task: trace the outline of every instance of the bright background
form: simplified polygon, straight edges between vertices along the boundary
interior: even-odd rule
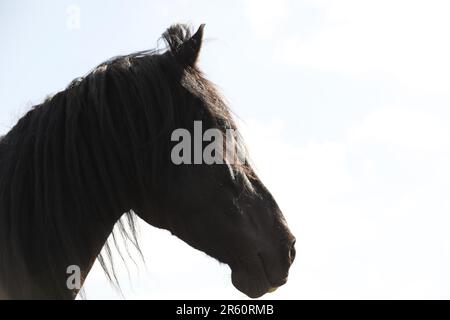
[[[288,284],[266,297],[275,299],[350,298],[450,298],[450,103],[450,3],[446,1],[349,0],[333,1],[321,0],[173,1],[9,1],[0,2],[0,133],[6,133],[31,106],[43,100],[47,94],[63,89],[72,79],[85,73],[102,61],[112,56],[155,47],[162,32],[174,22],[206,23],[206,40],[199,64],[211,80],[219,85],[234,111],[239,115],[253,160],[263,180],[276,197],[297,239],[297,256]],[[228,267],[191,248],[166,232],[142,224],[140,234],[146,263],[129,264],[129,276],[123,266],[119,267],[123,296],[110,286],[96,264],[86,283],[86,298],[136,299],[189,298],[246,298],[231,286]]]

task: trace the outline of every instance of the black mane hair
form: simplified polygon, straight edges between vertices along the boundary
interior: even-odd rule
[[[193,36],[186,25],[173,25],[163,35],[169,50],[161,51],[144,51],[113,58],[99,65],[84,77],[73,80],[67,88],[33,107],[0,141],[0,286],[14,297],[19,297],[28,291],[29,281],[37,282],[32,290],[39,290],[43,296],[69,298],[65,283],[58,282],[63,276],[59,266],[86,265],[85,257],[96,253],[103,244],[94,243],[97,232],[109,232],[104,226],[126,212],[126,221],[118,220],[118,235],[130,240],[138,247],[133,209],[134,204],[139,205],[148,198],[163,202],[170,187],[174,168],[170,160],[170,134],[176,128],[192,126],[192,120],[203,120],[209,127],[237,129],[228,109],[212,84],[206,80],[193,61],[183,56],[182,45]],[[99,260],[110,279],[115,279],[113,263],[107,263],[111,258],[111,244],[107,243]],[[192,94],[208,108],[195,109]],[[54,287],[45,287],[50,282]],[[116,243],[116,235],[111,240]]]

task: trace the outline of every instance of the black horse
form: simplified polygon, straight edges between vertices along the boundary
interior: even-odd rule
[[[258,297],[284,284],[287,280],[289,268],[295,257],[294,239],[276,202],[254,172],[247,160],[236,163],[189,165],[175,165],[170,158],[174,145],[170,135],[179,127],[192,131],[194,121],[201,121],[205,129],[212,128],[225,132],[236,127],[228,108],[212,84],[204,78],[196,63],[202,43],[203,24],[193,36],[185,25],[173,25],[162,35],[168,45],[168,50],[144,51],[114,58],[103,63],[84,77],[75,79],[67,88],[34,107],[0,140],[0,297],[11,299],[74,299],[80,288],[67,287],[68,266],[79,266],[83,282],[97,257],[109,276],[115,278],[107,264],[111,252],[107,240],[117,223],[123,237],[136,244],[135,214],[155,227],[166,229],[193,247],[230,266],[234,286],[251,297]],[[236,135],[238,150],[244,150],[242,140]],[[99,254],[105,245],[106,258]]]

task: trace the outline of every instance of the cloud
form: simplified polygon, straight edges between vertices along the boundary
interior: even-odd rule
[[[298,259],[292,268],[290,280],[286,286],[267,298],[281,299],[298,298],[338,299],[385,298],[438,298],[449,297],[446,288],[450,283],[446,271],[450,265],[450,242],[445,227],[450,221],[448,215],[450,203],[447,199],[450,188],[450,171],[447,167],[450,160],[449,132],[440,118],[430,111],[400,107],[382,107],[369,113],[351,127],[342,139],[330,140],[318,140],[311,136],[307,143],[291,144],[283,135],[283,122],[279,120],[266,123],[251,122],[244,131],[250,146],[250,150],[256,164],[262,173],[263,180],[278,200],[297,239]]]
[[[434,0],[425,2],[419,1],[383,0],[370,2],[353,0],[327,1],[307,1],[319,12],[320,28],[315,29],[304,36],[298,36],[296,31],[286,36],[276,53],[277,60],[298,67],[322,71],[339,73],[359,78],[376,77],[395,82],[410,88],[428,92],[449,92],[450,84],[450,43],[447,39],[450,22],[447,16],[450,8],[450,2]]]
[[[245,16],[249,19],[252,30],[258,37],[270,37],[277,34],[281,27],[288,17],[289,12],[288,7],[288,0],[245,0],[244,5],[244,10]]]
[[[366,143],[390,145],[397,147],[412,149],[420,151],[436,151],[441,152],[449,149],[450,145],[450,129],[443,119],[432,113],[417,108],[395,107],[387,107],[378,109],[367,115],[363,121],[358,125],[350,129],[348,133],[352,142],[357,143]]]

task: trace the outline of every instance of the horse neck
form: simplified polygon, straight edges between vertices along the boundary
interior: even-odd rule
[[[91,269],[94,264],[114,226],[114,222],[99,230],[95,238],[91,238],[88,243],[84,238],[79,240],[92,250],[83,257],[78,261],[74,261],[63,263],[57,262],[52,266],[54,270],[59,270],[57,278],[50,281],[37,280],[31,275],[25,272],[16,272],[18,270],[25,270],[20,268],[16,268],[12,265],[9,270],[2,270],[7,274],[0,274],[0,300],[11,299],[61,299],[66,300],[75,299],[84,283]],[[66,285],[70,276],[74,273],[69,272],[68,266],[75,266],[79,268],[80,272],[80,288],[67,288],[67,291],[61,292],[61,287]],[[11,277],[7,283],[6,287],[4,286],[5,280],[9,277]]]
[[[12,237],[9,230],[5,228],[0,230],[6,231],[0,237],[4,242],[5,246],[4,251],[0,251],[0,298],[23,299],[74,299],[79,290],[68,290],[66,285],[69,275],[67,271],[69,266],[78,266],[81,272],[81,281],[83,282],[112,231],[116,222],[124,212],[130,209],[124,204],[111,204],[124,193],[108,194],[100,194],[95,190],[84,190],[77,195],[83,197],[83,202],[92,204],[92,209],[103,210],[95,214],[87,207],[79,213],[76,207],[78,198],[67,197],[73,202],[64,202],[67,206],[60,206],[54,210],[61,212],[73,210],[72,214],[80,214],[80,220],[70,225],[67,231],[59,224],[68,223],[64,218],[54,223],[54,230],[40,230],[40,234],[35,234],[22,237],[19,242]],[[9,206],[13,203],[15,208],[20,207],[14,214],[30,214],[34,209],[34,197],[43,198],[38,195],[33,194],[33,181],[30,177],[24,176],[11,192],[5,192],[0,195],[0,200]],[[30,121],[35,117],[39,117],[42,110],[37,109],[28,114],[16,127],[12,134],[13,138],[21,137],[21,133],[31,129]],[[8,136],[0,140],[0,161],[17,147],[6,143]],[[0,178],[16,169],[17,162],[8,160],[8,167],[0,166]],[[31,200],[21,204],[16,194],[28,194]],[[40,221],[38,214],[24,219],[24,225],[29,221],[28,226],[33,227],[31,218]],[[23,224],[18,223],[19,235],[27,234],[27,228],[19,228]],[[33,168],[33,163],[22,164],[20,172],[25,172],[24,167]],[[94,168],[85,167],[87,173],[95,172]],[[67,242],[62,244],[61,235],[67,236]],[[12,184],[4,183],[4,188],[10,188]],[[116,180],[112,181],[110,185],[119,185]],[[84,161],[85,166],[89,166],[90,161]],[[70,181],[61,181],[70,186]],[[95,191],[95,198],[92,202],[92,195]],[[35,145],[34,139],[30,144]],[[29,251],[21,252],[24,248]],[[52,197],[54,192],[49,192]],[[47,272],[46,268],[52,269]],[[74,247],[74,250],[67,249]]]
[[[16,252],[9,250],[4,252],[0,251],[0,255],[4,263],[0,263],[0,300],[7,299],[75,299],[80,288],[68,289],[66,285],[70,275],[68,266],[77,266],[80,271],[81,287],[113,229],[116,222],[120,218],[120,214],[114,215],[108,211],[100,221],[96,216],[85,215],[80,224],[79,229],[72,232],[72,238],[77,235],[77,248],[83,249],[74,251],[78,253],[76,258],[65,259],[67,251],[59,241],[51,241],[51,247],[42,246],[32,247],[37,249],[36,251],[30,250],[26,252],[20,252],[21,256]],[[36,277],[34,261],[50,254],[50,258],[52,271],[42,271],[42,265],[37,264],[39,272]],[[50,235],[50,239],[59,239]],[[40,241],[37,237],[34,241]],[[59,232],[65,228],[63,226]]]
[[[0,300],[8,300],[11,298],[5,293],[7,292],[0,287]]]
[[[23,175],[15,184],[7,183],[13,169],[24,173],[25,168],[34,168],[32,160],[19,165],[8,158],[16,148],[30,148],[26,143],[20,140],[22,133],[32,129],[30,122],[34,117],[39,117],[40,110],[36,109],[35,114],[31,113],[10,134],[13,139],[7,140],[8,136],[0,140],[0,179],[3,189],[13,188],[0,193],[0,210],[5,206],[5,227],[13,213],[17,219],[21,214],[24,220],[18,219],[14,229],[0,228],[0,255],[0,299],[74,299],[78,293],[77,289],[68,290],[66,284],[71,274],[68,269],[69,266],[78,266],[81,272],[80,277],[82,283],[85,279],[122,213],[130,209],[111,204],[115,199],[115,195],[106,195],[96,190],[82,190],[77,197],[68,196],[60,201],[57,207],[53,206],[35,207],[35,198],[43,199],[42,194],[35,194],[33,175],[27,176]],[[61,214],[58,220],[50,222],[52,215],[40,217],[39,212],[49,212],[43,210],[53,210],[64,213],[67,219]],[[33,229],[33,221],[41,221],[46,218],[49,222],[40,225],[39,233],[30,234],[28,228]],[[72,194],[70,179],[59,182],[67,187],[64,195]],[[94,210],[76,208],[77,202],[89,203]],[[95,172],[88,161],[84,161],[86,174]],[[49,197],[63,193],[58,190],[49,189],[48,193]],[[28,195],[28,200],[21,203],[18,194]],[[49,188],[57,188],[56,184],[49,184]],[[1,160],[8,159],[4,166]],[[35,146],[35,139],[29,144]],[[95,191],[95,201],[92,200]],[[11,206],[15,212],[10,212]]]

